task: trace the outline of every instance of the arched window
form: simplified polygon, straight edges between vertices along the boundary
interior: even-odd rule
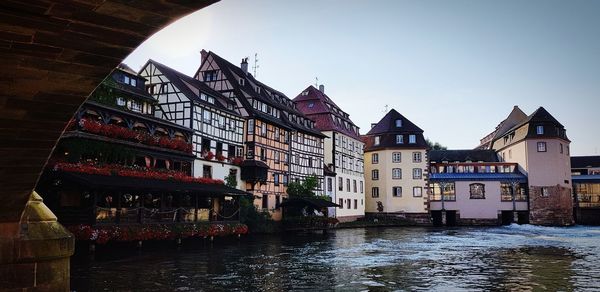
[[[485,185],[480,183],[474,183],[469,185],[470,187],[470,199],[485,199]]]

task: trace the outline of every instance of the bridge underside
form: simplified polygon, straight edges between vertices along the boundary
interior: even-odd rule
[[[73,240],[36,195],[32,192],[43,168],[66,124],[86,98],[110,71],[147,38],[174,20],[218,1],[214,0],[57,0],[23,1],[3,0],[0,4],[0,91],[0,289],[39,289],[68,291],[68,258],[73,252]]]

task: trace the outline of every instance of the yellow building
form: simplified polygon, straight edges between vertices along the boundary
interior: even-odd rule
[[[426,181],[427,161],[426,152],[428,147],[421,129],[392,108],[362,139],[365,144],[365,168],[366,200],[365,213],[391,213],[423,223],[428,223],[429,219],[426,190]]]

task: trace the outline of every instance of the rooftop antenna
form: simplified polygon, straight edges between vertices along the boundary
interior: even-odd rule
[[[384,111],[382,112],[387,113],[388,111],[389,105],[386,104],[384,107]]]
[[[253,68],[253,72],[255,79],[257,76],[257,70],[259,67],[258,63],[259,59],[257,57],[257,53],[255,53],[255,56]]]
[[[318,77],[315,77],[315,87],[318,88]]]

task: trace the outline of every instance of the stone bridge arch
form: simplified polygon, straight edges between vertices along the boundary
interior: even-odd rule
[[[43,168],[66,124],[86,98],[110,71],[147,38],[176,19],[214,3],[219,0],[3,0],[0,4],[0,252],[0,289],[27,289],[35,287],[45,290],[69,290],[68,260],[73,248],[72,239],[60,234],[60,227],[32,193]],[[41,227],[43,235],[33,235]]]

